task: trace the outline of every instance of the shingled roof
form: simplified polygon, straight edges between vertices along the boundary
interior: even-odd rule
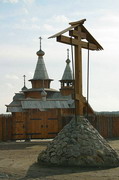
[[[70,64],[69,53],[69,49],[67,49],[67,55],[66,66],[61,80],[73,80],[72,70],[71,69]]]
[[[35,71],[33,78],[34,80],[39,79],[44,79],[42,80],[48,79],[49,79],[49,78],[46,68],[43,57],[41,56],[39,56],[38,59]]]

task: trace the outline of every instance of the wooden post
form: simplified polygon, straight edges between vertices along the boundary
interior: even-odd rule
[[[75,101],[76,109],[76,115],[83,115],[83,105],[81,101],[82,97],[82,55],[81,42],[80,44],[81,40],[81,36],[80,38],[81,31],[81,27],[79,25],[76,29],[79,33],[80,34],[76,37],[75,38],[79,41],[78,45],[74,46],[75,48],[75,99],[76,103]]]

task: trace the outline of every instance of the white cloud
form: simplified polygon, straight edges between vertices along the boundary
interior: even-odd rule
[[[11,62],[12,64],[15,60],[16,63],[20,62],[18,63],[23,63],[24,61],[24,59],[30,59],[34,57],[34,51],[33,47],[29,47],[17,45],[18,44],[14,45],[10,44],[12,45],[1,45],[0,48],[1,49],[0,58],[3,61],[0,61],[0,64]],[[5,62],[4,63],[4,58],[7,61]]]
[[[7,74],[4,76],[8,79],[13,80],[18,80],[20,78],[16,75],[12,74]]]
[[[10,83],[6,83],[4,84],[8,87],[6,88],[13,89],[14,89],[14,86]]]
[[[40,30],[41,29],[40,25],[30,23],[26,24],[28,23],[22,23],[20,24],[15,24],[14,27],[15,29],[26,30]]]
[[[116,12],[116,13],[109,11],[106,12],[108,13],[104,13],[104,16],[100,18],[100,21],[107,23],[106,24],[108,23],[111,24],[109,23],[113,24],[111,23],[115,24],[115,22],[117,26],[119,22],[119,13]]]
[[[35,72],[28,72],[28,77],[31,77],[29,78],[33,77],[34,73]]]
[[[17,3],[22,1],[23,2],[27,4],[27,3],[31,4],[36,0],[0,0],[3,1],[5,3]]]
[[[28,15],[29,13],[28,9],[24,7],[24,8],[21,9],[21,14],[25,14]]]
[[[13,37],[15,36],[15,32],[10,32],[9,31],[8,36]]]
[[[18,3],[20,1],[18,0],[3,0],[4,3]]]
[[[31,4],[36,0],[23,0],[23,2],[27,4],[27,3]]]
[[[52,18],[53,22],[62,23],[68,23],[69,21],[67,17],[63,15],[57,15],[59,16],[55,16]]]
[[[51,31],[51,32],[56,30],[57,29],[52,26],[53,25],[48,24],[44,24],[43,27],[45,31]]]
[[[37,17],[33,17],[32,16],[31,21],[37,23],[35,22],[39,21],[39,18]]]

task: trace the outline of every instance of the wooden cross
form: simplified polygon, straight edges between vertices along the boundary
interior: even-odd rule
[[[40,42],[40,51],[41,49],[41,42],[42,38],[40,37],[39,36]]]
[[[26,84],[25,85],[25,81],[26,75],[23,75],[24,81],[24,88]]]
[[[71,26],[60,32],[48,38],[54,38],[54,36],[57,40],[59,42],[74,46],[75,56],[75,95],[76,115],[83,115],[83,109],[84,99],[82,93],[82,48],[88,49],[91,50],[100,50],[104,49],[102,47],[94,38],[83,25],[83,23],[87,20],[85,19],[75,22],[68,23],[71,25]],[[62,35],[63,34],[68,31],[69,31],[69,37]],[[87,41],[82,41],[85,39]]]
[[[69,59],[69,49],[67,49],[67,59]]]

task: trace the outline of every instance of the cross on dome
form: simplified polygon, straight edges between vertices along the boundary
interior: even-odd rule
[[[41,50],[41,42],[42,38],[40,37],[39,36],[40,42],[40,49],[36,54],[39,56],[43,56],[45,54],[44,51]]]
[[[40,51],[41,49],[41,42],[42,38],[40,37],[39,36],[40,42]]]
[[[69,59],[69,49],[67,49],[67,59]]]
[[[67,49],[67,58],[66,63],[69,64],[70,63],[69,56],[69,49]]]
[[[25,81],[26,75],[23,75],[24,81],[24,87],[25,85]]]
[[[27,89],[25,80],[26,76],[27,75],[23,75],[24,81],[24,85],[22,89],[22,91],[28,90]]]

